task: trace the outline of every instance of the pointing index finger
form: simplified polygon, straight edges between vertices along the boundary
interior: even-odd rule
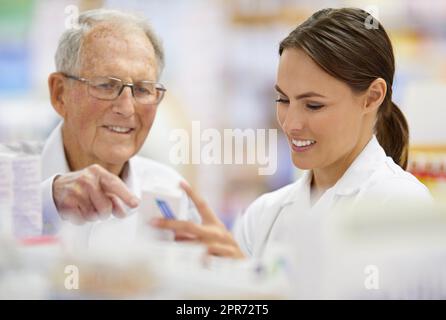
[[[199,213],[203,220],[203,224],[221,224],[221,222],[218,218],[209,207],[205,201],[187,182],[181,180],[180,185],[180,186],[186,193],[191,199],[195,205]]]
[[[118,177],[109,172],[102,172],[99,178],[100,185],[106,194],[112,194],[116,196],[122,200],[125,204],[133,208],[137,207],[139,202],[137,197],[133,195],[123,181]]]

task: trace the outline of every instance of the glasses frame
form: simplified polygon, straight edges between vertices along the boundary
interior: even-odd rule
[[[112,101],[116,99],[120,96],[123,91],[125,87],[129,87],[131,89],[132,95],[136,102],[144,105],[159,104],[162,100],[167,89],[161,83],[148,81],[145,80],[137,82],[139,83],[143,82],[144,83],[154,84],[156,90],[161,92],[160,97],[157,102],[151,103],[143,103],[139,102],[135,96],[134,91],[135,83],[127,83],[122,80],[118,78],[107,76],[102,78],[112,79],[121,83],[121,86],[116,97],[109,99],[104,98],[100,98],[90,93],[90,84],[93,79],[89,79],[72,75],[62,73],[66,78],[82,82],[82,83],[86,83],[88,87],[88,91],[89,95],[97,99],[107,101]]]

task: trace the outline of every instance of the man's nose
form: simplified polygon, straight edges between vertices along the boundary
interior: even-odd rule
[[[113,111],[123,116],[128,117],[134,114],[135,110],[135,100],[133,96],[132,87],[128,86],[124,86],[120,94],[113,103]]]

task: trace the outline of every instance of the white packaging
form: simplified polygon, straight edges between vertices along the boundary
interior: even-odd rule
[[[40,186],[41,178],[41,164],[39,156],[29,155],[19,155],[14,158],[12,163],[14,179],[14,200],[13,209],[14,233],[16,237],[29,237],[41,235],[42,229],[42,206]]]
[[[22,154],[9,154],[1,153],[0,158],[0,232],[7,236],[12,235],[19,238],[38,236],[42,234],[42,209],[40,185],[41,177],[41,165],[39,156]]]
[[[147,187],[142,190],[140,205],[138,211],[138,216],[139,234],[142,234],[149,238],[154,238],[158,240],[173,240],[174,236],[170,230],[161,230],[151,227],[150,224],[151,220],[155,218],[164,218],[177,219],[182,217],[181,206],[181,193],[180,189],[171,188],[161,185],[154,185],[156,186]],[[166,211],[171,213],[171,216],[166,215]]]
[[[180,215],[181,195],[181,190],[170,189],[162,186],[155,186],[149,189],[143,189],[142,192],[140,207],[139,212],[141,217],[144,221],[149,222],[153,218],[168,218],[163,211],[160,206],[159,202],[165,203],[173,214],[173,218],[177,219]]]
[[[12,237],[13,232],[12,219],[13,193],[13,185],[12,162],[13,156],[8,154],[0,153],[0,236],[4,236],[9,238]]]

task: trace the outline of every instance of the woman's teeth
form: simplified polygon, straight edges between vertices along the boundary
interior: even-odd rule
[[[313,140],[298,140],[292,139],[293,146],[294,145],[298,147],[303,147],[308,146],[315,143],[315,141]]]
[[[111,131],[119,133],[128,133],[133,129],[129,128],[114,126],[107,126],[106,128],[110,130]]]

